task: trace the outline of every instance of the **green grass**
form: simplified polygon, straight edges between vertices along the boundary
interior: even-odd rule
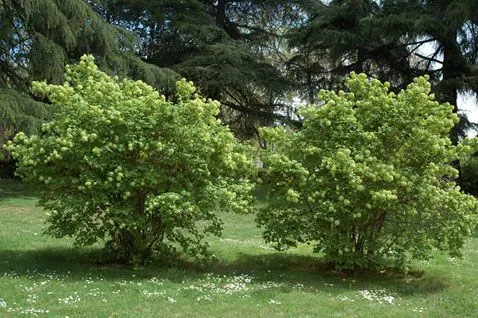
[[[218,260],[214,263],[201,266],[185,263],[175,266],[150,266],[143,268],[133,268],[115,265],[97,265],[93,260],[97,248],[73,248],[71,239],[55,239],[41,235],[44,217],[42,210],[35,206],[36,200],[31,190],[15,181],[0,180],[0,317],[34,316],[55,317],[304,317],[478,317],[478,237],[470,238],[465,248],[465,258],[458,260],[439,254],[432,261],[416,263],[408,277],[389,273],[349,275],[326,269],[320,259],[311,253],[309,246],[302,246],[287,253],[278,253],[262,242],[260,229],[255,227],[252,216],[224,214],[225,228],[223,238],[210,238],[212,249]]]

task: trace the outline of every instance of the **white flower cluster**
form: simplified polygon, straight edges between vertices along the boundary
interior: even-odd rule
[[[8,308],[7,312],[12,313],[18,312],[19,313],[25,315],[31,315],[35,317],[36,317],[40,314],[48,314],[49,312],[49,310],[48,309],[44,309],[28,308],[19,307],[17,308]]]
[[[246,241],[228,238],[221,238],[220,241],[226,243],[241,245],[245,245],[255,247],[264,250],[274,250],[274,248],[265,245],[255,240],[244,240]]]
[[[68,296],[64,298],[58,298],[58,302],[61,304],[68,304],[77,303],[81,301],[81,299],[77,292],[74,292],[73,295]]]
[[[362,297],[363,298],[370,301],[376,301],[380,303],[384,302],[389,304],[393,304],[394,298],[392,295],[388,294],[386,290],[385,289],[381,289],[379,290],[363,290],[359,291],[359,293]]]

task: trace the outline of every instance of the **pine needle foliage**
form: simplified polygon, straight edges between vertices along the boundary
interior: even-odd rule
[[[63,70],[66,63],[78,60],[81,55],[88,53],[95,55],[102,69],[120,76],[129,76],[146,81],[164,92],[174,92],[174,82],[179,78],[175,72],[144,63],[136,54],[141,43],[134,34],[122,28],[106,22],[91,6],[89,1],[79,0],[5,0],[0,2],[0,95],[2,109],[0,122],[5,123],[2,127],[1,136],[9,135],[3,126],[8,125],[8,129],[16,132],[20,130],[34,133],[45,118],[44,114],[52,109],[40,101],[28,100],[30,82],[34,80],[44,80],[57,84],[63,82]],[[19,99],[10,97],[16,90],[27,94],[18,93]],[[25,106],[18,106],[21,101]],[[33,111],[33,107],[39,108]]]
[[[241,136],[248,138],[257,133],[257,126],[273,124],[275,120],[287,119],[284,115],[284,99],[290,88],[290,82],[281,71],[269,58],[268,46],[280,36],[282,26],[293,13],[290,5],[283,5],[287,1],[230,1],[226,0],[214,1],[194,0],[112,1],[98,1],[97,10],[107,19],[118,25],[134,31],[140,36],[143,44],[142,55],[147,62],[163,67],[172,68],[183,76],[195,82],[202,94],[220,101],[223,108],[222,119],[233,125]]]
[[[457,99],[459,93],[469,93],[476,94],[478,90],[478,20],[478,6],[475,0],[420,0],[408,1],[334,0],[328,1],[303,2],[300,7],[304,11],[305,21],[289,32],[289,45],[298,49],[298,53],[289,61],[289,73],[296,78],[303,96],[313,103],[316,98],[313,94],[317,89],[326,88],[332,89],[341,88],[341,78],[351,71],[367,73],[384,81],[390,81],[394,90],[398,92],[402,89],[415,77],[428,74],[433,84],[433,90],[440,102],[447,102],[455,106],[454,112],[458,112]],[[455,144],[466,136],[467,131],[475,127],[462,114],[461,119],[452,132],[452,140]],[[432,50],[431,54],[426,53],[425,47]]]

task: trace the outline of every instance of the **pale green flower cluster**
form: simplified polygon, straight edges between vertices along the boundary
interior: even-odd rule
[[[317,251],[324,252],[327,258],[339,266],[348,268],[385,266],[390,259],[404,269],[410,258],[427,259],[433,246],[457,254],[465,237],[473,227],[477,204],[473,197],[463,194],[453,180],[459,173],[452,163],[476,149],[476,141],[468,140],[454,147],[450,142],[449,131],[458,120],[450,104],[440,104],[434,100],[427,77],[421,77],[397,94],[389,91],[389,84],[367,78],[366,74],[351,74],[346,80],[347,91],[321,91],[319,95],[321,103],[304,108],[301,113],[304,118],[303,128],[297,132],[282,128],[263,128],[261,133],[272,147],[261,157],[267,168],[266,182],[271,185],[270,205],[259,212],[258,221],[265,229],[265,239],[276,244],[279,249],[302,242],[314,243]]]
[[[168,100],[147,84],[109,76],[98,69],[92,56],[84,56],[78,65],[67,66],[64,85],[52,85],[42,82],[33,83],[32,91],[47,98],[58,108],[53,121],[44,124],[40,135],[28,136],[20,132],[6,147],[18,161],[18,174],[41,189],[40,205],[48,212],[48,232],[58,237],[73,236],[77,244],[89,245],[104,239],[109,252],[121,260],[141,262],[160,252],[170,252],[180,249],[192,255],[205,255],[208,249],[203,237],[208,233],[220,235],[221,223],[214,212],[217,207],[247,214],[252,208],[252,183],[249,179],[256,169],[250,147],[238,143],[228,128],[217,119],[219,102],[199,97],[193,84],[183,79],[177,83],[177,95],[174,101]],[[304,125],[300,131],[293,131],[283,127],[261,129],[262,136],[271,147],[262,153],[264,188],[269,189],[269,203],[258,212],[258,224],[263,226],[265,239],[283,249],[301,243],[311,243],[338,267],[352,268],[388,266],[390,261],[405,270],[410,259],[428,259],[433,248],[449,251],[453,255],[459,254],[465,238],[475,226],[477,203],[473,197],[463,194],[455,183],[458,172],[453,163],[477,149],[477,140],[466,140],[456,146],[450,144],[449,131],[459,121],[451,105],[436,103],[427,77],[420,77],[397,94],[389,91],[390,84],[368,79],[365,74],[351,74],[346,80],[346,91],[319,91],[320,104],[303,108]]]
[[[79,64],[66,67],[65,81],[64,85],[53,85],[42,82],[33,83],[32,92],[46,97],[58,108],[53,121],[44,124],[40,134],[28,137],[20,132],[7,147],[18,161],[17,173],[29,182],[37,185],[41,191],[40,205],[48,211],[48,232],[58,237],[74,236],[77,244],[90,244],[105,238],[108,248],[119,258],[129,261],[142,261],[159,251],[171,251],[179,247],[192,255],[203,255],[207,247],[203,240],[205,233],[220,234],[221,223],[214,212],[217,207],[243,213],[250,212],[252,183],[247,179],[255,167],[246,146],[238,144],[229,130],[216,118],[219,112],[219,103],[199,96],[191,82],[182,80],[177,83],[177,101],[169,101],[150,86],[142,82],[112,77],[98,69],[92,56],[83,56]]]

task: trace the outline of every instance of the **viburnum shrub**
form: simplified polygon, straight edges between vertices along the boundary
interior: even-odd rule
[[[459,121],[450,104],[438,104],[431,93],[428,77],[419,77],[405,89],[396,94],[389,92],[389,83],[368,79],[366,75],[352,73],[345,81],[346,91],[337,92],[321,90],[319,95],[320,105],[311,105],[301,111],[305,122],[299,131],[282,128],[264,128],[260,131],[271,147],[262,156],[266,168],[266,179],[269,192],[269,204],[258,213],[258,222],[263,228],[266,241],[275,243],[279,249],[305,242],[314,244],[316,252],[323,252],[326,259],[338,267],[350,269],[371,268],[382,268],[392,263],[406,272],[410,259],[428,259],[433,247],[456,255],[473,227],[477,202],[473,197],[462,193],[454,181],[459,173],[452,163],[472,151],[474,141],[467,140],[456,146],[452,145],[449,138],[450,129]]]
[[[46,232],[57,237],[73,236],[77,245],[89,245],[104,239],[108,251],[119,260],[129,262],[143,262],[159,252],[182,250],[190,255],[199,256],[206,254],[207,246],[203,239],[207,232],[220,235],[221,222],[215,214],[217,208],[244,213],[249,211],[251,198],[251,184],[247,178],[254,166],[245,146],[238,144],[229,130],[216,117],[219,111],[219,103],[194,94],[195,88],[192,83],[182,80],[177,83],[177,96],[175,102],[167,100],[144,82],[113,78],[98,69],[92,56],[83,56],[79,64],[66,67],[65,81],[64,85],[49,85],[43,82],[34,82],[32,88],[36,94],[47,96],[60,110],[54,114],[54,120],[43,125],[41,134],[28,137],[20,132],[7,147],[18,161],[17,173],[28,182],[36,185],[40,192],[40,204],[48,213]]]

